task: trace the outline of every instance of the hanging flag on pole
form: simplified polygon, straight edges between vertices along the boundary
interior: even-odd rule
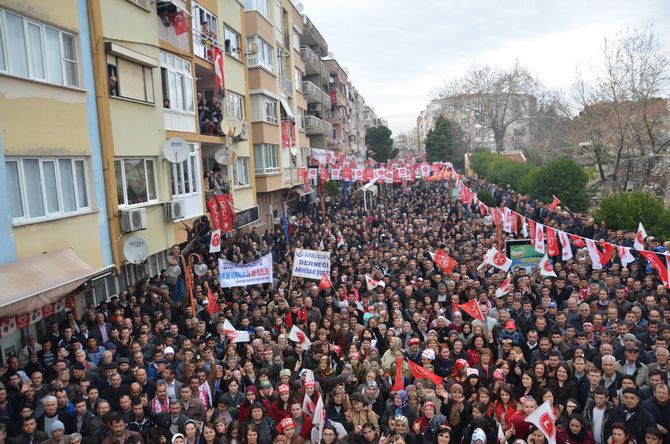
[[[422,366],[419,365],[410,360],[407,361],[414,378],[418,380],[427,378],[431,380],[435,385],[439,387],[442,382],[443,378],[429,371]]]
[[[404,360],[402,356],[397,356],[395,360],[396,369],[395,374],[394,384],[391,388],[391,392],[396,392],[404,389],[404,381],[402,372],[403,370]]]
[[[643,250],[644,248],[644,240],[646,239],[647,235],[647,234],[641,222],[639,224],[638,230],[635,237],[634,244],[634,248],[639,250]]]
[[[666,255],[666,263],[660,259],[658,254],[654,252],[642,250],[638,252],[651,264],[658,274],[659,278],[662,282],[666,288],[670,288],[670,282],[667,265],[668,260]]]
[[[210,287],[208,285],[207,292],[207,312],[208,312],[210,316],[212,316],[218,312],[219,310],[218,302],[217,301],[214,297]]]
[[[221,229],[217,229],[212,231],[210,238],[209,254],[210,253],[215,253],[220,252],[221,248]]]
[[[569,238],[568,234],[562,231],[558,231],[559,237],[561,241],[562,246],[561,253],[561,260],[566,261],[573,257],[572,249]]]
[[[376,280],[366,274],[365,276],[366,280],[366,284],[367,288],[369,291],[374,289],[379,286],[385,288],[385,283],[381,280]]]
[[[561,201],[554,195],[552,195],[553,199],[553,201],[551,205],[550,204],[550,209],[554,209],[560,205]]]
[[[535,231],[535,238],[534,243],[535,251],[541,254],[545,254],[544,231],[544,225],[536,222]]]
[[[623,246],[617,246],[617,252],[620,260],[623,267],[627,267],[627,265],[635,260],[631,252],[631,248]]]
[[[600,252],[597,247],[595,242],[590,239],[586,239],[586,244],[587,250],[591,259],[593,269],[599,270],[603,268],[600,257]]]
[[[323,429],[326,424],[326,413],[323,402],[323,397],[320,395],[314,410],[314,414],[312,419],[312,423],[317,430],[317,438],[316,442],[322,442],[323,433]]]

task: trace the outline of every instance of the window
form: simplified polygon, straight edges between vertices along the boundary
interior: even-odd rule
[[[186,60],[165,52],[160,52],[162,88],[163,92],[164,108],[191,114],[195,114],[194,103],[193,84],[193,80],[191,68],[191,63]]]
[[[181,163],[171,164],[171,185],[173,197],[187,197],[196,194],[200,194],[200,188],[199,183],[200,179],[200,175],[198,171],[198,150],[196,144],[189,144],[190,152],[189,157]]]
[[[255,174],[270,174],[279,172],[279,164],[278,155],[279,147],[278,145],[264,144],[254,144],[254,154]]]
[[[296,67],[295,69],[294,67],[295,82],[295,86],[297,91],[302,91],[302,85],[303,73]]]
[[[304,124],[304,110],[300,108],[297,108],[297,126],[298,130],[303,130],[305,129]]]
[[[86,163],[83,158],[36,158],[14,159],[9,158],[5,163],[7,171],[7,181],[6,185],[9,192],[11,213],[13,220],[49,218],[60,217],[90,209],[87,180]]]
[[[237,59],[240,59],[242,50],[241,49],[242,44],[240,35],[236,32],[227,26],[224,26],[224,44],[225,52],[229,55]]]
[[[133,158],[124,158],[115,160],[117,192],[119,207],[145,203],[152,201],[157,201],[156,182],[154,164],[153,159]]]
[[[278,122],[277,105],[277,101],[268,98],[264,98],[264,120],[267,122],[277,124]]]
[[[300,31],[298,28],[294,26],[292,31],[290,35],[290,41],[292,48],[298,51],[300,51],[300,46],[301,46],[300,42],[302,35],[301,37]]]
[[[110,96],[115,96],[150,103],[154,103],[154,88],[152,70],[150,67],[107,53],[107,64],[109,80]]]
[[[227,97],[230,116],[234,117],[241,120],[244,120],[244,97],[238,94],[228,91],[228,95]]]
[[[4,10],[0,10],[0,72],[5,72],[14,75],[55,84],[75,87],[79,87],[79,78],[75,36]]]
[[[479,139],[488,139],[488,131],[485,129],[477,129],[476,132],[476,138]]]
[[[238,157],[235,163],[234,174],[234,186],[238,187],[249,186],[249,157]]]
[[[150,9],[148,5],[149,1],[150,0],[128,0],[129,2],[134,4],[145,10],[150,11]]]
[[[244,0],[244,7],[246,11],[256,11],[269,21],[270,21],[270,13],[269,4],[268,0]]]
[[[248,53],[247,62],[249,67],[255,67],[259,66],[264,68],[271,72],[274,72],[274,51],[272,46],[264,40],[258,36],[249,36],[247,39]]]
[[[193,3],[192,8],[193,50],[195,55],[206,60],[213,61],[213,53],[211,47],[215,44],[221,48],[218,38],[218,30],[217,19],[214,15],[204,8],[196,3]]]

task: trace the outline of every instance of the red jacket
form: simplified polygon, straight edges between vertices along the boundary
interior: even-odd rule
[[[595,441],[591,432],[587,431],[584,436],[582,440],[577,440],[571,437],[564,428],[560,427],[561,428],[557,428],[556,441],[562,444],[595,444]]]
[[[311,439],[311,433],[313,426],[312,418],[308,415],[303,413],[302,416],[302,422],[300,426],[299,436],[309,442]]]
[[[288,407],[285,408],[281,407],[281,400],[277,400],[271,404],[267,414],[278,424],[282,419],[287,418],[291,417],[290,401]]]
[[[510,422],[514,425],[515,433],[514,435],[516,439],[521,439],[526,440],[527,436],[528,436],[530,427],[532,424],[525,421],[525,416],[523,411],[517,411],[511,416]]]

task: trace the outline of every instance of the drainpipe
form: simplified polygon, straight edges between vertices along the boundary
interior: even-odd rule
[[[116,190],[116,176],[114,160],[114,146],[111,121],[109,94],[107,80],[107,66],[104,46],[103,25],[101,7],[101,0],[88,0],[89,6],[89,17],[93,66],[96,95],[96,100],[104,178],[106,190],[106,199],[108,223],[110,232],[112,256],[117,273],[120,272],[122,259],[119,247],[119,241],[121,237],[120,214],[118,207],[118,198]]]

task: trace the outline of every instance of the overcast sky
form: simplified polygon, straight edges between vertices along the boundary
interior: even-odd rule
[[[670,51],[670,0],[362,0],[301,0],[307,14],[327,41],[331,52],[341,65],[349,69],[349,78],[379,115],[387,119],[394,134],[413,127],[419,112],[426,106],[436,88],[462,73],[472,64],[509,65],[516,59],[529,68],[549,87],[568,90],[577,68],[587,72],[598,56],[604,37],[615,37],[618,32],[652,25],[665,47]]]

